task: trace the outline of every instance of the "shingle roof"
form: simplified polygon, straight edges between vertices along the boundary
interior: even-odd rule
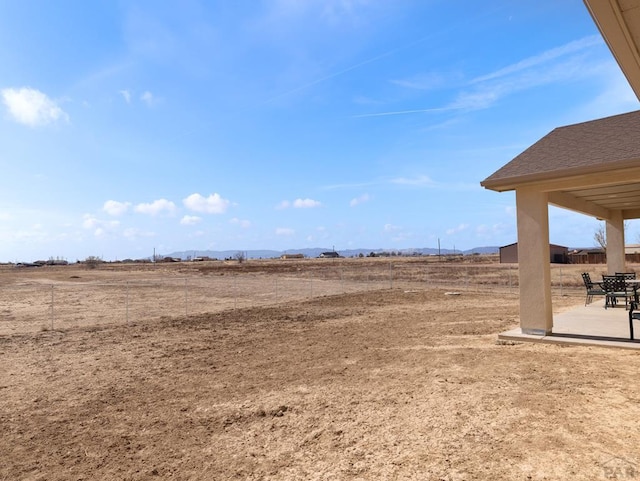
[[[498,190],[505,187],[511,188],[515,184],[536,180],[544,180],[586,172],[597,172],[614,167],[623,167],[628,164],[640,167],[640,110],[629,113],[557,128],[541,139],[480,183],[485,187]]]

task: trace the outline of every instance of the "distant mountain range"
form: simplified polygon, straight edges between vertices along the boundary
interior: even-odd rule
[[[196,257],[206,257],[220,259],[234,258],[239,252],[243,252],[246,258],[251,259],[261,259],[278,258],[285,254],[300,254],[310,258],[317,258],[324,252],[332,252],[330,248],[319,248],[292,249],[288,249],[284,251],[272,250],[227,250],[223,251],[205,250],[196,250],[182,251],[165,254],[162,256],[184,259],[182,260],[192,259]],[[370,254],[399,253],[404,256],[419,255],[447,255],[456,254],[460,255],[485,254],[495,254],[499,252],[499,246],[484,246],[462,251],[460,250],[429,248],[393,249],[364,249],[366,248],[338,250],[337,251],[341,257],[358,257],[361,253],[364,257]]]

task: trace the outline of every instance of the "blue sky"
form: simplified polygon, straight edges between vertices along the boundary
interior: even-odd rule
[[[638,102],[580,0],[475,1],[383,0],[202,0],[160,1],[0,0],[0,163],[4,175],[0,197],[0,261],[20,261],[60,257],[73,261],[95,255],[110,260],[187,250],[295,249],[309,247],[392,249],[436,247],[464,249],[488,245],[504,245],[516,241],[515,196],[484,190],[478,183],[555,127],[638,109]],[[551,208],[551,242],[569,246],[592,246],[597,220]],[[629,225],[628,242],[640,237],[634,224]]]

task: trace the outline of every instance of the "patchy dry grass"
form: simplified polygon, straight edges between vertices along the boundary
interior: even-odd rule
[[[0,480],[132,479],[373,480],[610,479],[612,473],[629,473],[640,461],[640,432],[635,427],[640,415],[640,393],[635,382],[640,360],[634,351],[497,342],[496,334],[517,324],[517,295],[500,289],[499,295],[487,295],[491,288],[461,290],[458,296],[446,296],[446,289],[413,281],[402,286],[183,315],[127,324],[108,323],[0,336]],[[56,271],[42,282],[103,282],[115,272],[98,269],[84,272]],[[553,305],[559,308],[584,302],[579,287],[555,296]],[[489,283],[501,266],[477,272]],[[194,271],[193,276],[221,276],[213,269]],[[475,266],[455,266],[461,280]],[[173,267],[162,275],[185,276]],[[150,272],[132,273],[147,280]]]

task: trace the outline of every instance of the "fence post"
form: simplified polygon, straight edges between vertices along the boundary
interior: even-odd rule
[[[129,325],[129,282],[127,279],[126,284],[126,295],[125,299],[126,315],[126,324]]]
[[[560,294],[561,298],[563,294],[563,283],[562,268],[560,268]]]
[[[54,286],[52,283],[51,288],[51,307],[50,312],[51,330],[55,329],[54,328]]]

